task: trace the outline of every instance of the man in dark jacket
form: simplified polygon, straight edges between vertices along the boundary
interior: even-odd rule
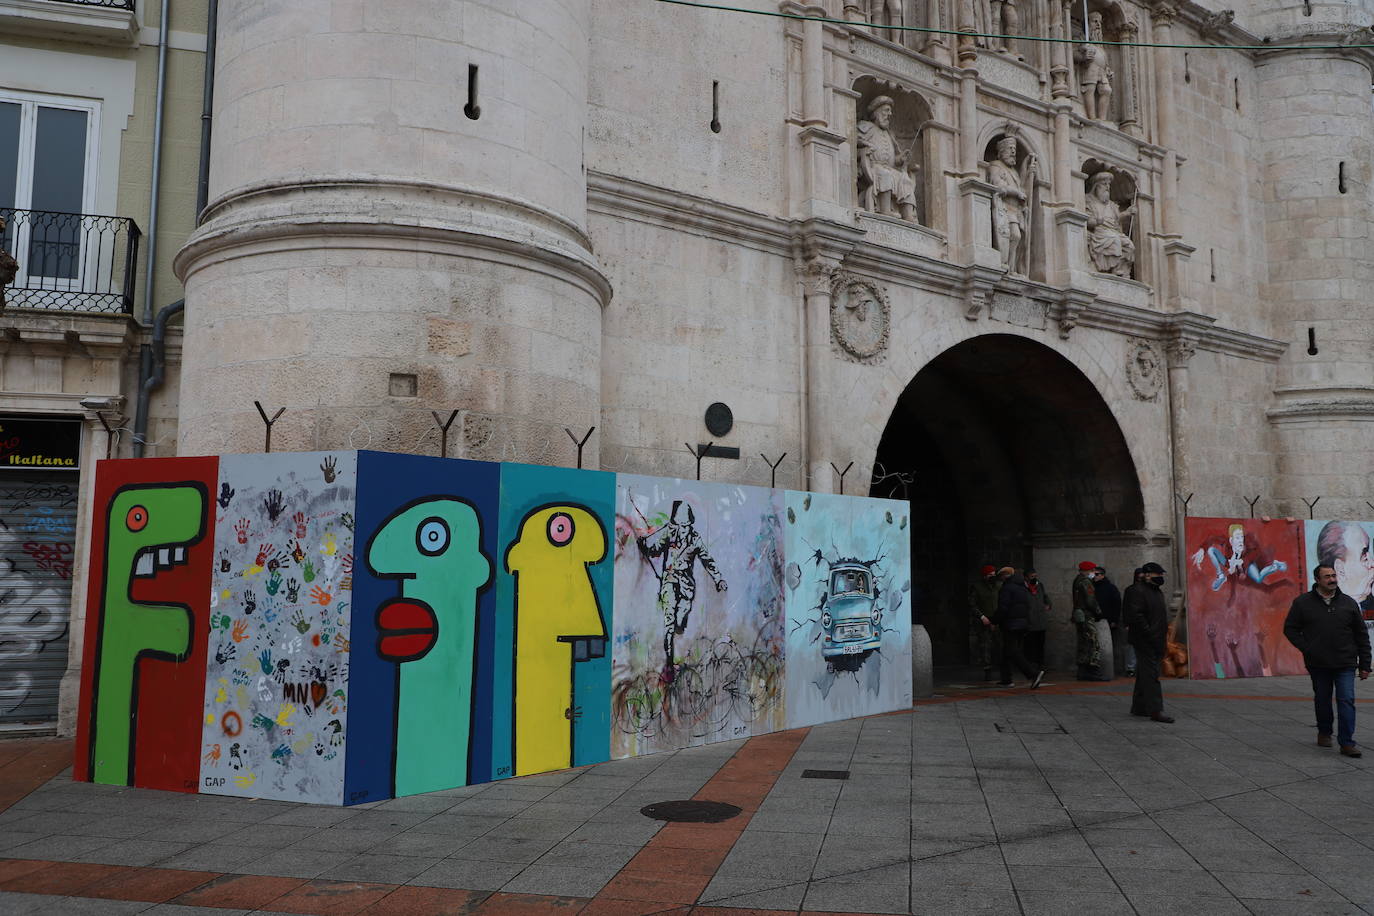
[[[1001,686],[1008,687],[1013,685],[1011,670],[1013,664],[1026,677],[1033,682],[1029,686],[1033,689],[1040,685],[1045,671],[1035,669],[1026,659],[1023,652],[1023,641],[1029,625],[1032,597],[1021,574],[1013,572],[1003,582],[999,595],[996,621],[1002,631]]]
[[[1164,581],[1164,568],[1156,563],[1150,562],[1141,567],[1142,581],[1129,585],[1123,597],[1122,618],[1128,629],[1130,641],[1136,652],[1136,677],[1131,710],[1131,715],[1146,716],[1157,722],[1172,723],[1174,719],[1164,714],[1162,691],[1160,684],[1160,670],[1165,648],[1168,623],[1167,603],[1161,588]]]
[[[1023,642],[1024,654],[1036,669],[1045,668],[1045,640],[1052,603],[1044,584],[1034,569],[1027,569],[1024,575],[1027,589],[1032,597],[1027,632]]]
[[[1122,595],[1116,584],[1110,580],[1105,568],[1099,565],[1095,569],[1092,577],[1095,591],[1102,617],[1108,623],[1111,639],[1111,647],[1101,647],[1104,652],[1110,649],[1113,659],[1113,670],[1120,673],[1125,667],[1124,651],[1125,639],[1121,617]]]
[[[1077,649],[1076,656],[1078,680],[1096,681],[1104,679],[1098,671],[1101,648],[1098,643],[1096,623],[1102,617],[1091,576],[1097,565],[1092,560],[1079,562],[1078,573],[1071,586],[1072,608],[1071,620],[1075,626],[1077,637]]]
[[[1338,714],[1338,740],[1341,755],[1352,757],[1363,756],[1353,737],[1356,714],[1354,698],[1354,676],[1357,666],[1361,680],[1369,677],[1371,666],[1371,647],[1360,609],[1354,599],[1338,590],[1336,570],[1331,566],[1319,565],[1313,570],[1314,588],[1293,600],[1284,625],[1284,636],[1302,652],[1313,684],[1319,746],[1331,747],[1333,719],[1332,696],[1334,690]]]

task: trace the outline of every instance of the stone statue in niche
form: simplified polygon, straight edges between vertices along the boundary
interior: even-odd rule
[[[5,307],[5,287],[14,282],[18,272],[19,265],[16,259],[4,249],[0,247],[0,310]],[[6,227],[6,220],[0,216],[0,239],[3,239]]]
[[[995,187],[993,206],[993,224],[995,244],[1001,253],[1004,267],[1012,274],[1027,274],[1032,226],[1031,218],[1037,168],[1037,157],[1029,152],[1018,166],[1019,141],[1013,136],[1004,136],[996,142],[996,159],[986,163],[988,182]]]
[[[1001,38],[988,38],[989,48],[1016,56],[1017,51],[1016,40],[1014,36],[1018,34],[1021,27],[1021,18],[1016,0],[989,0],[990,31]]]
[[[885,215],[898,216],[905,221],[918,223],[915,173],[918,167],[915,162],[914,147],[919,138],[913,141],[911,149],[901,150],[891,127],[894,105],[892,97],[881,95],[872,100],[868,107],[869,118],[858,123],[858,156],[860,205],[863,209]]]
[[[1073,54],[1079,66],[1080,89],[1087,119],[1104,121],[1110,113],[1113,74],[1106,49],[1099,43],[1105,41],[1102,15],[1097,11],[1088,14],[1089,42],[1079,45]]]
[[[902,0],[868,0],[868,22],[874,25],[891,26],[903,26]],[[901,32],[891,32],[887,30],[879,30],[880,36],[901,44]]]
[[[1114,174],[1108,170],[1101,170],[1089,178],[1089,192],[1086,204],[1088,236],[1087,241],[1090,257],[1097,271],[1121,277],[1131,277],[1135,262],[1135,245],[1130,237],[1127,219],[1135,216],[1136,208],[1134,201],[1124,208],[1111,199],[1111,190]]]

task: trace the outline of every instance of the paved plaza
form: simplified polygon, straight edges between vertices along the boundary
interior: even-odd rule
[[[950,688],[906,713],[871,717],[683,751],[349,808],[333,808],[72,783],[69,774],[70,741],[30,739],[0,742],[0,913],[573,913],[596,914],[803,912],[955,914],[1374,914],[1374,754],[1355,761],[1317,747],[1306,678],[1166,683],[1166,703],[1178,723],[1166,726],[1128,715],[1129,683],[1052,685],[1039,691]],[[639,812],[649,803],[693,798],[732,803],[743,812],[717,824],[660,824]],[[1374,735],[1374,703],[1361,699],[1362,727]]]

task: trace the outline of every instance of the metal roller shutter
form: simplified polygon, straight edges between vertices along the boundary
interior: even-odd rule
[[[0,473],[0,725],[56,720],[59,686],[67,662],[78,483],[78,475],[71,472]]]

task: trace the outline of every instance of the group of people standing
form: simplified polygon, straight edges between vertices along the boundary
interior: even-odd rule
[[[1093,561],[1083,561],[1073,582],[1071,619],[1077,634],[1078,680],[1110,680],[1103,672],[1103,652],[1112,654],[1115,669],[1136,677],[1131,713],[1165,723],[1174,721],[1164,714],[1159,675],[1165,649],[1168,620],[1167,605],[1162,590],[1164,570],[1158,563],[1147,563],[1135,570],[1133,583],[1122,593],[1108,576],[1105,568]],[[968,593],[975,635],[976,661],[982,665],[985,680],[991,680],[994,662],[1000,666],[999,687],[1013,687],[1013,667],[1030,680],[1030,688],[1040,687],[1044,677],[1044,642],[1052,601],[1035,571],[985,565]],[[1109,642],[1104,646],[1098,622],[1106,621]]]

